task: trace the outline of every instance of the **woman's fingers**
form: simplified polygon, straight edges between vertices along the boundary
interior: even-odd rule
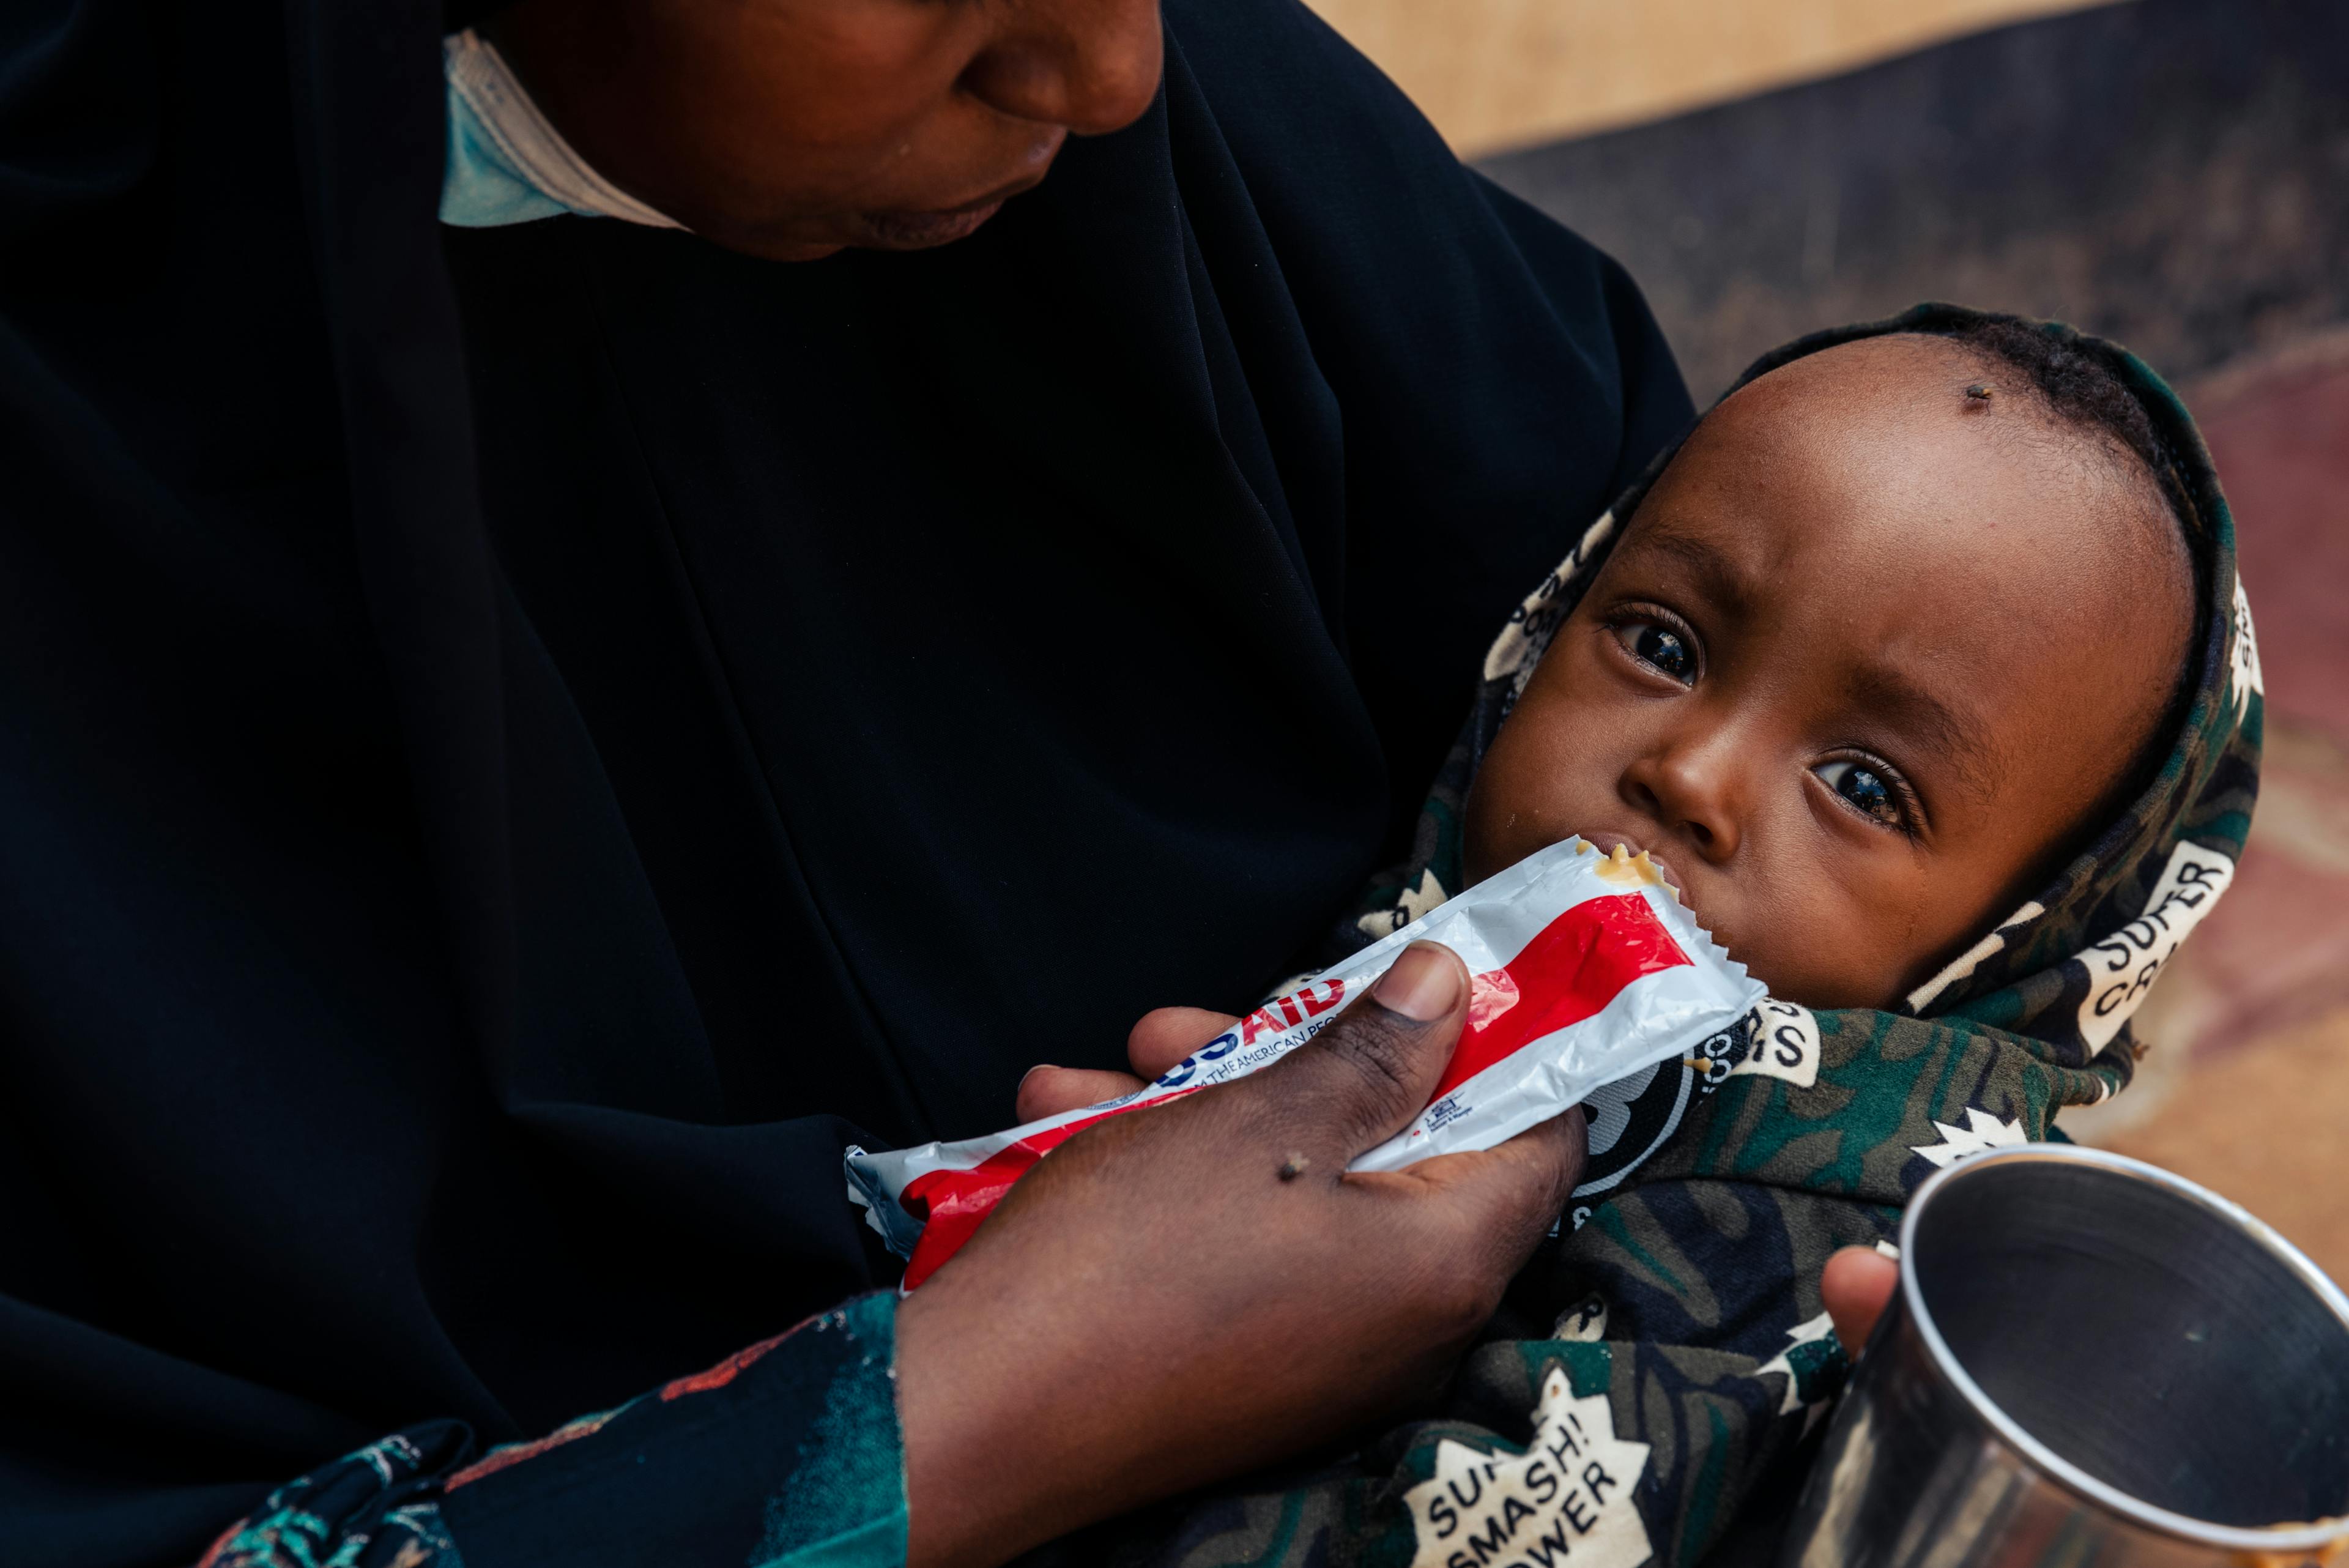
[[[1833,1253],[1822,1270],[1821,1296],[1837,1337],[1848,1355],[1857,1357],[1898,1286],[1899,1266],[1892,1260],[1868,1248],[1848,1247]]]
[[[1530,1230],[1528,1247],[1557,1220],[1587,1163],[1587,1119],[1578,1107],[1527,1130],[1493,1148],[1437,1156],[1392,1172],[1354,1174],[1348,1179],[1360,1183],[1408,1182],[1440,1194],[1460,1209],[1465,1227],[1514,1242],[1520,1234]]]
[[[1282,1118],[1297,1125],[1299,1150],[1318,1159],[1334,1159],[1338,1168],[1401,1129],[1425,1106],[1459,1036],[1470,988],[1467,971],[1455,954],[1440,944],[1423,941],[1409,945],[1361,1000],[1347,1009],[1317,1036],[1274,1064],[1231,1085],[1234,1095],[1268,1097]]]
[[[1334,1169],[1391,1134],[1423,1106],[1456,1039],[1468,990],[1466,972],[1454,955],[1436,943],[1418,943],[1409,947],[1360,1004],[1348,1010],[1311,1046],[1295,1053],[1281,1070],[1310,1080],[1303,1084],[1285,1076],[1273,1090],[1286,1104],[1303,1105],[1314,1095],[1353,1107],[1354,1116],[1336,1123],[1314,1111],[1315,1128],[1360,1143],[1331,1162]],[[1045,1065],[1031,1068],[1019,1085],[1015,1105],[1020,1121],[1037,1120],[1133,1093],[1235,1025],[1235,1016],[1201,1009],[1171,1006],[1147,1012],[1129,1034],[1129,1055],[1136,1075]],[[1337,1152],[1325,1146],[1313,1151],[1327,1160]]]
[[[1078,1109],[1135,1092],[1238,1022],[1235,1016],[1195,1007],[1169,1007],[1154,1010],[1139,1020],[1129,1035],[1128,1053],[1133,1073],[1042,1065],[1031,1068],[1019,1084],[1016,1097],[1017,1120],[1029,1122]]]
[[[1145,1080],[1154,1080],[1171,1070],[1176,1064],[1238,1023],[1237,1016],[1204,1009],[1186,1007],[1164,1007],[1153,1010],[1137,1022],[1129,1034],[1128,1055],[1133,1071]]]
[[[1040,1065],[1030,1069],[1019,1085],[1015,1101],[1017,1121],[1025,1124],[1128,1095],[1143,1087],[1146,1081],[1129,1074],[1110,1071]]]

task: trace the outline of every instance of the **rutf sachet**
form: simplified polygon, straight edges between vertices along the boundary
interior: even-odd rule
[[[1165,1103],[1258,1070],[1317,1034],[1378,978],[1409,943],[1426,939],[1452,948],[1474,976],[1467,1018],[1451,1059],[1424,1107],[1407,1127],[1352,1162],[1353,1170],[1390,1170],[1437,1154],[1490,1147],[1578,1104],[1595,1088],[1687,1052],[1732,1026],[1764,997],[1764,989],[1713,943],[1645,855],[1603,854],[1577,837],[1552,846],[1459,895],[1341,963],[1264,1004],[1145,1087],[1128,1096],[981,1137],[876,1154],[852,1147],[846,1160],[850,1191],[893,1249],[908,1260],[902,1287],[909,1292],[956,1252],[1021,1175],[1067,1138],[1099,1121]]]

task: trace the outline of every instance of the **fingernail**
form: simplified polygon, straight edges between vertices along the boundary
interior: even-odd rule
[[[1026,1084],[1035,1074],[1041,1071],[1059,1070],[1054,1064],[1040,1064],[1030,1068],[1022,1076],[1019,1087],[1023,1090]]]
[[[1458,967],[1446,950],[1433,943],[1423,941],[1412,943],[1371,988],[1371,996],[1383,1007],[1417,1022],[1432,1022],[1447,1014],[1456,1002],[1459,987]]]

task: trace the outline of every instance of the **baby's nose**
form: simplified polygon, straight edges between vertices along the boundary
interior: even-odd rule
[[[1740,792],[1735,759],[1725,747],[1674,745],[1634,764],[1626,774],[1626,793],[1631,804],[1648,813],[1664,830],[1667,836],[1689,846],[1702,858],[1718,864],[1735,856],[1743,836],[1737,804]]]

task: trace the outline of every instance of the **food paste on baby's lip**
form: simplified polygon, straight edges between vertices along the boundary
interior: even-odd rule
[[[1648,887],[1670,888],[1645,849],[1633,856],[1619,842],[1609,855],[1602,857],[1595,872],[1602,879],[1613,885],[1629,888]]]

